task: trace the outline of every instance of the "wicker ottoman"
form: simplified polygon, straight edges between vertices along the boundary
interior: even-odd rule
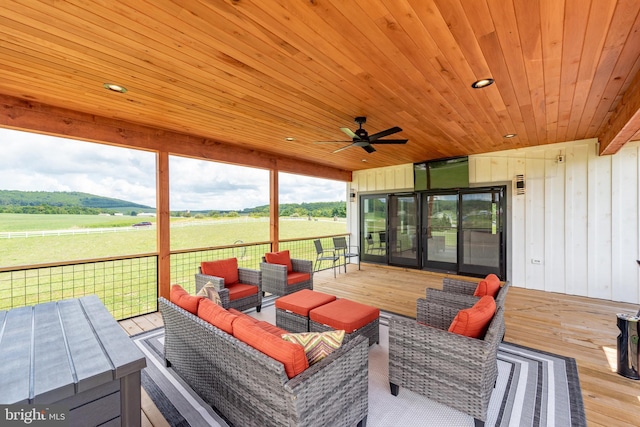
[[[280,328],[296,333],[309,331],[309,313],[312,309],[336,300],[335,296],[307,289],[303,289],[275,300],[276,314],[276,325]]]
[[[309,313],[309,331],[318,332],[341,329],[345,330],[345,342],[358,335],[366,336],[369,340],[369,345],[379,342],[379,317],[380,311],[378,308],[359,303],[346,299],[337,299],[334,301],[313,309]]]

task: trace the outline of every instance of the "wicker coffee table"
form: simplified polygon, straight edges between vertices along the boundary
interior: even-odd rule
[[[335,296],[307,289],[303,289],[294,293],[279,298],[275,300],[276,314],[276,325],[281,328],[294,333],[309,332],[309,312],[313,309],[336,300]]]

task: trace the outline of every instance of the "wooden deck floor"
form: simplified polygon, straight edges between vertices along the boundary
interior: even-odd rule
[[[640,418],[640,382],[627,379],[616,373],[616,339],[618,335],[616,324],[616,313],[624,312],[635,314],[639,308],[635,305],[511,287],[505,306],[506,341],[574,358],[577,362],[588,423],[590,427],[622,427],[638,425]],[[415,317],[416,299],[424,294],[426,287],[441,288],[441,279],[446,275],[413,270],[364,264],[359,272],[356,265],[349,265],[347,274],[339,274],[335,280],[331,271],[324,271],[314,275],[314,289],[379,307],[383,310],[408,316]],[[162,320],[159,312],[119,322],[130,335],[161,326]],[[143,390],[142,409],[144,426],[168,426],[167,422]]]

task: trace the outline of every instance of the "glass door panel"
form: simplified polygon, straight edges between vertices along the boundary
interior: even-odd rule
[[[363,261],[380,262],[387,263],[387,196],[361,196],[361,239],[360,246]]]
[[[452,271],[457,271],[458,253],[458,193],[454,194],[423,194],[422,206],[423,218],[423,263],[424,267]]]
[[[461,192],[461,214],[462,252],[459,269],[460,273],[469,273],[479,275],[494,273],[500,277],[504,277],[503,247],[504,249],[503,232],[502,208],[503,198],[501,189],[492,189],[491,191],[473,192]]]
[[[416,195],[391,195],[389,198],[389,217],[388,240],[389,264],[413,267],[418,267],[417,232],[417,220],[418,204]]]

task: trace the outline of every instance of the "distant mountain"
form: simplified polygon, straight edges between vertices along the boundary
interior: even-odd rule
[[[154,211],[155,209],[151,207],[123,200],[99,196],[91,194],[79,192],[61,192],[29,191],[0,190],[0,206],[22,206],[22,207],[47,205],[57,207],[77,207],[114,210],[121,209],[141,209]]]

